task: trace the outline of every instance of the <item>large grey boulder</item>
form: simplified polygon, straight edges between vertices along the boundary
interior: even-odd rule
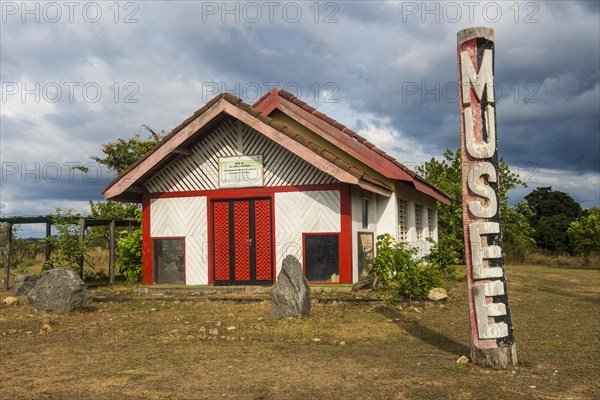
[[[310,288],[304,275],[302,267],[297,258],[292,255],[288,255],[282,262],[282,268],[277,277],[277,283],[270,289],[270,294],[272,305],[272,317],[276,318],[287,317],[293,317],[298,318],[310,316]]]
[[[15,282],[13,288],[13,295],[16,296],[27,295],[30,291],[35,285],[40,278],[40,276],[33,274],[20,274],[15,277]]]
[[[59,268],[50,270],[44,273],[32,290],[28,293],[28,300],[30,304],[36,311],[60,314],[65,314],[76,309],[87,308],[92,299],[85,284],[73,270],[66,268]]]

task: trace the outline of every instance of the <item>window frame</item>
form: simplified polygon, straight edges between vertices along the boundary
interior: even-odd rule
[[[158,275],[157,267],[156,262],[156,241],[161,240],[161,241],[170,240],[181,240],[183,245],[182,247],[183,263],[183,281],[182,285],[186,285],[186,236],[159,236],[151,238],[152,244],[152,276],[154,285],[176,285],[180,283],[167,283],[161,282],[157,279]]]
[[[398,242],[405,243],[409,243],[409,235],[408,212],[408,208],[409,204],[407,199],[399,198],[397,200],[397,216],[398,238]],[[400,205],[401,201],[403,204],[403,208],[404,212],[403,215],[404,231],[403,234],[401,230],[400,217]]]
[[[427,220],[428,230],[428,237],[432,239],[434,239],[434,232],[436,228],[436,223],[437,219],[434,216],[436,212],[435,208],[427,207],[428,216]]]
[[[359,282],[361,278],[360,263],[360,257],[361,239],[361,235],[369,235],[371,238],[371,268],[372,270],[374,261],[375,253],[375,249],[374,234],[373,232],[363,231],[358,231],[356,236],[357,242],[357,256],[358,278]]]
[[[416,202],[414,206],[415,224],[415,231],[416,233],[415,238],[416,242],[422,242],[425,240],[424,235],[423,211],[424,208],[422,204]],[[416,211],[419,209],[419,212]]]
[[[361,228],[365,230],[369,230],[369,198],[363,196],[362,198],[361,196]]]
[[[336,284],[340,283],[340,259],[341,249],[340,232],[302,232],[302,263],[303,271],[304,275],[309,283],[311,284],[315,283]],[[308,279],[307,274],[307,260],[306,253],[307,255],[306,238],[309,236],[336,236],[338,241],[337,256],[337,269],[338,281],[334,282],[330,280],[328,281],[312,281]]]

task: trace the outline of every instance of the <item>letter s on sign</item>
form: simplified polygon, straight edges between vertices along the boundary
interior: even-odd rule
[[[469,201],[468,204],[470,212],[475,216],[481,218],[491,218],[495,216],[498,209],[496,195],[494,189],[484,183],[481,179],[483,176],[487,176],[489,182],[496,182],[497,180],[496,170],[492,164],[488,162],[484,162],[474,164],[469,173],[467,182],[470,190],[474,193],[482,197],[485,201],[485,206],[481,201],[481,200]]]

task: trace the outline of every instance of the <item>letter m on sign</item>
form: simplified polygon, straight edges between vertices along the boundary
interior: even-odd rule
[[[482,101],[483,91],[487,85],[487,102],[495,102],[494,96],[493,77],[493,50],[484,50],[479,72],[476,72],[468,52],[463,50],[460,55],[461,60],[462,92],[462,101],[463,105],[471,105],[471,87],[473,90],[478,100]]]

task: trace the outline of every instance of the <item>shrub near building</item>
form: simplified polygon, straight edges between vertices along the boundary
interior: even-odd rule
[[[425,259],[417,257],[418,249],[399,242],[395,242],[390,234],[378,235],[376,244],[377,254],[374,260],[373,272],[374,280],[374,287],[380,291],[390,295],[394,301],[404,298],[413,299],[425,299],[431,289],[440,285],[442,281],[442,274],[438,265],[427,263]]]

